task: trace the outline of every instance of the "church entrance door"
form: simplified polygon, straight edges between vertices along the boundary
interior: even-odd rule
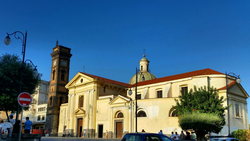
[[[116,122],[116,138],[122,138],[122,122]]]
[[[83,119],[82,118],[78,118],[78,137],[81,137],[82,136],[81,132],[82,134],[82,126],[83,122],[82,124]]]
[[[98,138],[103,138],[103,125],[98,125]]]

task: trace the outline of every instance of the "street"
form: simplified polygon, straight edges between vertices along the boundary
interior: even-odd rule
[[[75,141],[102,141],[100,140],[107,141],[119,141],[122,139],[107,139],[101,138],[103,139],[99,138],[86,138],[72,137],[43,137],[42,136],[41,141],[66,141],[70,140]]]

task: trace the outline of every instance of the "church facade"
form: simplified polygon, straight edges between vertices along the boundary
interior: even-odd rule
[[[135,114],[137,117],[137,131],[139,132],[143,129],[147,132],[152,132],[156,133],[162,130],[164,134],[171,134],[172,131],[180,133],[181,129],[178,124],[178,117],[175,111],[172,107],[176,104],[174,100],[181,94],[181,90],[188,91],[195,86],[199,87],[204,86],[212,86],[218,90],[219,95],[227,98],[227,91],[229,96],[228,98],[231,105],[229,114],[230,120],[227,117],[228,112],[225,113],[226,124],[220,133],[222,135],[227,135],[229,126],[230,124],[230,133],[231,132],[237,129],[249,129],[247,106],[247,99],[249,96],[242,86],[236,82],[236,78],[231,76],[227,76],[228,84],[228,89],[226,89],[226,75],[220,72],[210,69],[204,69],[165,77],[157,78],[148,71],[149,66],[149,62],[144,56],[139,63],[140,63],[139,72],[137,76],[138,85],[137,86],[137,109],[135,105],[135,89],[136,75],[132,77],[129,84],[124,83],[82,72],[78,72],[65,86],[68,91],[67,98],[68,102],[60,105],[58,124],[58,137],[68,133],[72,136],[90,138],[105,138],[106,131],[108,134],[108,138],[122,138],[126,133],[135,132],[136,122]],[[132,95],[127,94],[131,88],[132,92]],[[223,105],[226,106],[227,102],[225,101]]]

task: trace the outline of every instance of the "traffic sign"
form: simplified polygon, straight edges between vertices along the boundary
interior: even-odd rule
[[[32,98],[30,94],[26,92],[21,92],[23,93],[20,93],[18,97],[18,101],[19,105],[23,107],[27,107],[31,104],[32,100]]]

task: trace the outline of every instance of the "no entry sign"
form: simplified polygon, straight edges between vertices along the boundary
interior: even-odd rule
[[[26,92],[21,92],[23,93],[20,93],[18,97],[18,101],[19,105],[23,107],[27,107],[31,104],[32,100],[32,98],[30,94]]]

